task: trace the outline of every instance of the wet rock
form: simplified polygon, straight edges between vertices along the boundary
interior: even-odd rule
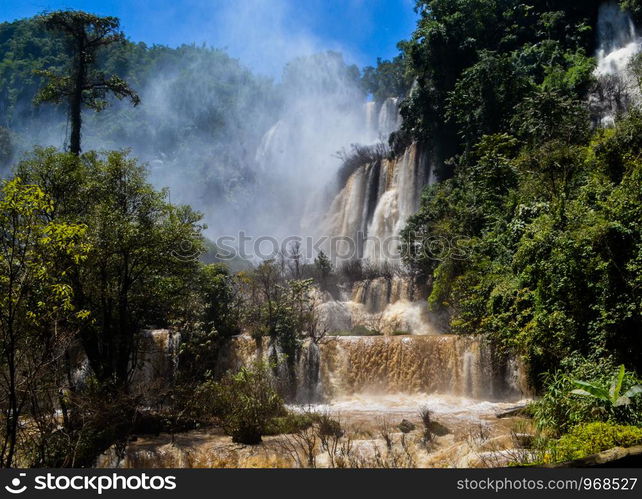
[[[398,428],[401,432],[406,434],[411,432],[415,430],[416,426],[411,422],[405,419],[399,424]]]
[[[439,437],[447,435],[452,431],[442,424],[436,421],[431,421],[428,425],[428,429],[431,434]]]
[[[519,447],[524,449],[528,449],[532,448],[534,439],[534,435],[526,433],[518,433],[514,435],[514,437],[516,443]]]
[[[501,419],[505,418],[518,417],[530,417],[526,410],[527,406],[526,403],[522,405],[516,406],[507,410],[497,414],[496,417]]]

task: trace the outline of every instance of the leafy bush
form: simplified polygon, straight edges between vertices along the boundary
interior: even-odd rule
[[[624,379],[626,373],[624,365],[620,365],[618,371],[610,383],[610,387],[598,384],[583,381],[575,380],[575,383],[579,388],[571,392],[572,394],[587,397],[591,397],[614,407],[628,406],[632,403],[632,399],[638,396],[642,393],[642,385],[635,385],[624,391],[622,390]]]
[[[269,366],[262,362],[257,362],[249,367],[243,367],[235,374],[229,373],[219,382],[209,381],[203,384],[197,389],[195,398],[200,400],[199,407],[203,413],[209,413],[220,418],[221,425],[227,434],[231,435],[234,442],[252,445],[260,443],[262,436],[267,434],[269,420],[273,418],[285,415],[284,403],[274,387]]]
[[[191,386],[205,380],[215,369],[220,345],[222,341],[240,333],[241,305],[237,282],[224,265],[220,264],[199,265],[192,280],[186,285],[189,289],[177,310],[177,319],[171,323],[181,331],[181,339],[179,351],[178,380]]]
[[[297,413],[289,412],[284,416],[279,416],[270,420],[266,427],[264,435],[268,435],[293,434],[311,427],[315,423],[316,415],[311,413]]]
[[[582,359],[569,359],[568,364],[558,371],[546,377],[545,382],[545,387],[542,397],[532,405],[533,415],[540,429],[548,429],[558,434],[562,434],[570,430],[576,425],[593,422],[606,422],[637,425],[642,424],[642,404],[639,397],[634,397],[628,405],[618,406],[608,403],[598,398],[574,396],[571,392],[577,387],[576,379],[591,380],[591,384],[608,385],[612,380],[612,373],[616,370],[613,362],[608,359],[603,359],[598,362]],[[622,389],[623,393],[640,382],[633,372],[625,371],[622,380]]]
[[[550,443],[546,459],[555,462],[564,462],[582,458],[616,447],[630,447],[642,444],[642,428],[634,426],[626,426],[600,422],[580,425],[558,440]]]

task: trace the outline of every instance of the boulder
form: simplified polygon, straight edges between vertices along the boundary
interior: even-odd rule
[[[436,421],[431,421],[428,425],[428,429],[431,434],[439,437],[447,435],[452,431],[442,424]]]
[[[416,426],[411,422],[405,419],[398,425],[399,430],[403,433],[406,434],[411,432],[415,430]]]

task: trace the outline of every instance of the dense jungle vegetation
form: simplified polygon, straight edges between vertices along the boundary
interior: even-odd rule
[[[82,153],[66,152],[67,102],[32,104],[49,77],[61,93],[76,60],[64,33],[45,29],[40,18],[0,24],[0,166],[7,172],[0,191],[0,409],[0,466],[91,466],[99,454],[142,428],[173,431],[218,423],[238,442],[255,443],[264,435],[314,423],[288,414],[283,401],[291,387],[274,387],[267,373],[272,366],[258,365],[221,377],[215,362],[222,342],[243,331],[278,342],[291,360],[303,340],[319,341],[313,289],[355,279],[352,268],[334,269],[323,253],[312,263],[303,262],[297,247],[281,259],[235,274],[223,265],[202,263],[208,249],[201,215],[189,207],[172,204],[167,191],[154,189],[143,161],[160,156],[187,175],[201,176],[210,196],[231,196],[250,181],[253,153],[271,121],[266,120],[288,94],[288,72],[281,85],[256,76],[221,51],[189,45],[173,49],[121,40],[101,48],[92,62],[104,75],[114,75],[146,97],[164,103],[141,110],[99,94],[98,114],[83,113]],[[548,460],[556,452],[566,460],[595,451],[594,432],[604,432],[609,442],[640,441],[642,336],[642,110],[634,105],[619,113],[612,127],[600,128],[588,103],[596,84],[593,76],[598,0],[418,0],[420,19],[411,40],[399,42],[400,56],[362,70],[341,63],[342,74],[380,102],[389,96],[402,96],[403,129],[389,137],[392,152],[414,141],[434,149],[442,162],[441,181],[425,190],[420,209],[404,230],[403,241],[410,251],[406,265],[429,287],[429,306],[445,315],[454,334],[481,335],[524,360],[531,382],[542,398],[530,410],[547,437]],[[131,383],[143,329],[166,326],[182,332],[179,367],[169,385],[142,393]],[[447,241],[466,240],[466,259],[449,255],[435,260],[417,242],[425,233]],[[187,162],[186,139],[207,151],[199,165]],[[620,3],[642,21],[642,2],[627,0]],[[172,71],[167,88],[154,86],[154,74]],[[130,145],[132,152],[91,150],[97,143],[112,149]],[[60,149],[36,146],[49,140],[59,136]],[[81,358],[88,359],[84,375],[76,369]],[[239,128],[250,141],[237,141]]]
[[[411,41],[400,44],[407,62],[420,84],[406,101],[404,132],[423,142],[439,133],[438,143],[448,151],[443,181],[425,192],[422,207],[406,227],[406,243],[412,246],[414,234],[428,233],[449,240],[466,239],[467,259],[431,260],[420,250],[410,262],[431,281],[430,305],[448,309],[452,331],[462,334],[486,333],[507,348],[515,348],[526,356],[534,382],[541,388],[542,373],[608,359],[634,369],[642,364],[641,264],[640,159],[641,115],[636,107],[621,113],[612,129],[595,128],[587,94],[594,88],[595,14],[600,2],[578,2],[440,1],[419,3],[423,16]]]
[[[411,255],[407,262],[430,282],[430,307],[448,312],[450,328],[456,334],[485,334],[502,347],[520,353],[527,364],[533,385],[546,394],[535,410],[542,426],[564,431],[579,423],[602,418],[641,424],[640,404],[614,408],[605,401],[601,415],[589,415],[591,404],[566,396],[578,379],[593,379],[607,387],[618,364],[628,366],[626,386],[635,386],[642,360],[642,296],[640,286],[642,271],[642,164],[641,160],[642,114],[636,106],[620,112],[613,127],[598,128],[587,98],[597,88],[594,79],[595,17],[599,2],[437,1],[417,3],[423,16],[411,40],[400,44],[407,69],[419,82],[404,104],[404,128],[400,133],[422,142],[436,141],[445,162],[442,182],[425,190],[420,211],[409,221],[403,236]],[[466,240],[466,258],[448,255],[437,260],[415,243],[423,233],[449,241]],[[640,4],[623,2],[639,18]]]

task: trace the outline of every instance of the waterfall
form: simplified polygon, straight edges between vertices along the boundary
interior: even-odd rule
[[[318,345],[309,341],[302,346],[296,362],[297,377],[295,401],[299,403],[315,403],[322,400],[337,399],[366,394],[446,394],[481,400],[519,400],[527,390],[521,381],[521,374],[516,373],[516,360],[499,356],[483,339],[450,335],[434,335],[430,336],[358,337],[338,337],[326,338]],[[244,335],[232,339],[222,352],[219,361],[222,370],[235,370],[269,351],[267,348],[257,349],[255,341]],[[276,376],[283,376],[283,369],[277,369]]]
[[[432,157],[417,144],[411,144],[402,154],[394,158],[383,157],[359,166],[346,180],[330,203],[325,215],[318,224],[320,235],[328,237],[328,241],[322,248],[338,267],[357,259],[374,268],[398,267],[402,260],[400,252],[400,233],[411,215],[418,210],[423,187],[435,181]],[[374,279],[355,283],[339,298],[327,296],[320,308],[321,321],[329,332],[345,332],[360,328],[389,335],[401,332],[416,334],[435,334],[435,328],[431,325],[425,297],[410,291],[414,286],[407,277],[389,275],[385,278]],[[375,127],[380,137],[398,128],[401,123],[398,99],[389,98],[377,110],[374,102],[368,102],[364,108],[367,128]]]
[[[380,178],[380,195],[377,200],[376,207],[373,212],[366,231],[366,243],[363,257],[372,262],[379,262],[399,260],[398,247],[400,242],[399,235],[409,217],[417,211],[422,190],[430,180],[429,165],[426,164],[426,157],[419,151],[417,145],[411,145],[401,157],[390,160],[383,160],[382,165],[383,172]]]
[[[141,334],[137,351],[136,366],[132,380],[133,391],[140,390],[142,394],[152,387],[158,388],[168,386],[175,376],[180,342],[180,333],[165,329],[158,330],[144,330]]]
[[[597,75],[621,74],[626,68],[632,57],[640,51],[642,41],[639,36],[630,13],[621,9],[617,2],[607,2],[599,8],[597,31],[598,35],[597,70]]]
[[[378,134],[386,140],[389,135],[400,128],[401,124],[401,117],[399,111],[399,98],[395,97],[392,97],[387,99],[382,103],[378,118]]]
[[[400,258],[398,251],[399,235],[409,217],[417,211],[422,191],[427,184],[435,182],[429,155],[420,149],[418,145],[412,144],[401,156],[391,159],[385,158],[362,166],[355,171],[332,201],[327,214],[321,225],[323,234],[332,237],[336,244],[334,248],[326,248],[326,252],[334,256],[337,261],[351,260],[355,258],[366,259],[373,263],[398,262]]]
[[[591,97],[590,102],[598,123],[603,126],[611,126],[614,122],[617,115],[630,107],[632,103],[640,99],[640,90],[629,67],[632,60],[642,49],[642,40],[629,13],[621,9],[617,2],[602,3],[599,10],[597,29],[597,37],[598,47],[596,56],[597,64],[595,75],[598,81],[598,87]]]
[[[378,134],[378,124],[376,110],[377,112],[377,105],[375,101],[368,101],[365,105],[365,119],[366,129],[368,134],[373,137]]]

